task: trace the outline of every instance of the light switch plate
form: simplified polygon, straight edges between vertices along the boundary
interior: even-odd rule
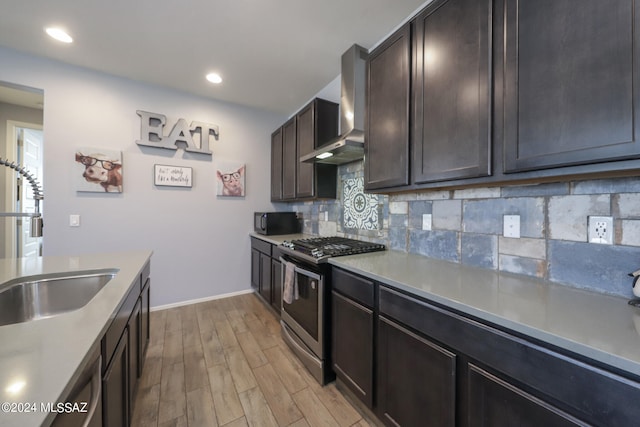
[[[503,233],[504,237],[516,238],[520,238],[520,215],[504,215],[503,220]]]
[[[432,230],[432,214],[423,214],[422,217],[422,230],[428,231]]]
[[[80,225],[80,215],[72,214],[74,215],[70,215],[69,220],[69,225],[72,227],[79,227]]]

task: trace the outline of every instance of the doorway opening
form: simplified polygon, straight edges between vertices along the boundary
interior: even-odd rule
[[[42,185],[43,172],[43,135],[42,126],[38,124],[7,120],[6,158],[25,167],[34,178]],[[5,257],[11,258],[16,257],[36,257],[42,255],[42,237],[31,237],[31,223],[28,217],[7,217],[5,227]],[[6,212],[27,213],[35,213],[35,201],[32,190],[26,179],[18,173],[8,169],[9,177],[6,181],[5,202]],[[39,212],[43,212],[42,205]]]
[[[43,186],[43,130],[44,90],[4,81],[0,81],[0,157],[25,168]],[[0,258],[29,257],[42,255],[43,238],[30,238],[31,221],[29,217],[13,217],[1,216],[0,221]],[[0,213],[30,213],[35,211],[35,202],[31,186],[26,178],[12,168],[0,166]]]

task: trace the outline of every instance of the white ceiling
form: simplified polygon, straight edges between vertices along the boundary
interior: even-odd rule
[[[207,97],[290,115],[340,74],[340,57],[354,42],[368,49],[380,41],[424,4],[423,0],[109,0],[0,0],[0,45],[26,52],[136,80],[156,84]],[[43,29],[54,25],[65,27],[75,41],[67,45],[51,40]],[[204,79],[205,73],[218,71],[225,81],[216,87]]]

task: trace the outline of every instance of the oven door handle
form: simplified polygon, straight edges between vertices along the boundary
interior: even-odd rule
[[[320,275],[305,269],[298,266],[296,262],[289,259],[285,259],[285,258],[281,256],[280,258],[280,262],[286,265],[288,263],[293,263],[295,266],[295,272],[316,280],[320,281],[321,280],[321,276]]]

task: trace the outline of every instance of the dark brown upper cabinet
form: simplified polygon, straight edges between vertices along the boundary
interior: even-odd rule
[[[282,193],[283,189],[282,185],[283,181],[283,129],[279,128],[271,135],[271,201],[278,201],[282,200]]]
[[[507,173],[638,158],[640,154],[638,127],[640,116],[640,54],[638,33],[640,29],[640,6],[635,0],[521,0],[505,2],[504,139],[504,168]]]
[[[455,179],[479,177],[490,175],[491,123],[491,91],[492,87],[491,56],[492,0],[441,0],[428,7],[415,19],[414,36],[413,100],[414,110],[412,138],[412,175],[414,184]]]
[[[296,143],[296,123],[295,116],[283,125],[282,130],[282,148],[283,152],[282,159],[282,200],[293,199],[296,197],[296,182],[298,159]]]
[[[298,157],[311,152],[315,149],[314,108],[313,104],[308,104],[302,111],[297,114],[297,141]],[[314,167],[314,163],[307,163],[299,162],[297,166],[297,178],[296,197],[312,197],[315,184]]]
[[[619,177],[637,171],[640,154],[639,128],[640,114],[640,6],[636,0],[614,0],[607,2],[592,0],[435,0],[399,30],[372,51],[367,64],[367,105],[365,128],[365,189],[374,192],[386,192],[488,185],[543,182],[589,176],[596,178],[616,173]]]
[[[271,201],[286,201],[307,200],[319,198],[336,198],[337,165],[305,163],[299,161],[300,157],[305,155],[338,136],[338,123],[339,105],[323,99],[316,98],[303,108],[280,128],[273,132],[271,139]]]
[[[300,199],[307,198],[335,198],[336,188],[336,177],[337,169],[335,165],[308,163],[299,162],[299,158],[313,151],[338,135],[338,122],[339,108],[338,104],[322,99],[316,98],[301,110],[297,115],[297,142],[298,156],[296,198]]]
[[[364,169],[366,189],[377,189],[405,185],[409,185],[409,130],[411,69],[411,26],[407,23],[393,35],[370,53],[367,62],[367,75],[365,141],[365,156]]]

